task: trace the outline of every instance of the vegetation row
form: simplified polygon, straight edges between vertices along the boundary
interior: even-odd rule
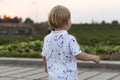
[[[0,46],[0,56],[3,57],[30,57],[39,58],[41,57],[41,53],[43,44],[43,41],[37,40],[36,41],[22,42],[16,44],[12,43],[7,45],[4,45]],[[80,48],[81,46],[81,50],[90,54],[96,54],[102,57],[101,58],[101,59],[106,60],[120,60],[120,46],[101,46],[103,45],[99,46],[101,45],[94,47],[96,46],[81,45]]]

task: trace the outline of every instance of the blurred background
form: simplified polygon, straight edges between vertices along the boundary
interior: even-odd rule
[[[67,7],[70,11],[71,13],[72,27],[69,32],[70,34],[74,35],[77,39],[78,43],[80,44],[81,50],[86,52],[90,54],[95,54],[100,56],[102,60],[120,60],[120,7],[120,1],[118,0],[90,0],[51,0],[53,1],[47,0],[0,0],[0,57],[18,57],[41,58],[40,54],[42,49],[43,44],[43,40],[45,36],[46,35],[50,32],[50,28],[48,24],[47,23],[47,17],[49,12],[53,6],[58,5],[63,5]]]

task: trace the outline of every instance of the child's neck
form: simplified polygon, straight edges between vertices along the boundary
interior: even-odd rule
[[[56,28],[55,31],[65,30],[67,29],[61,28]]]

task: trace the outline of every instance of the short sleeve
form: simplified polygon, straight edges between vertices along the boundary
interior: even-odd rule
[[[70,52],[71,52],[73,56],[77,56],[76,55],[81,53],[82,51],[80,49],[78,42],[77,42],[75,37],[72,37],[69,43]]]

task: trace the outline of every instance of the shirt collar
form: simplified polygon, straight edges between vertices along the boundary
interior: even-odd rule
[[[61,30],[57,31],[53,31],[50,33],[55,34],[68,34],[67,30]]]

